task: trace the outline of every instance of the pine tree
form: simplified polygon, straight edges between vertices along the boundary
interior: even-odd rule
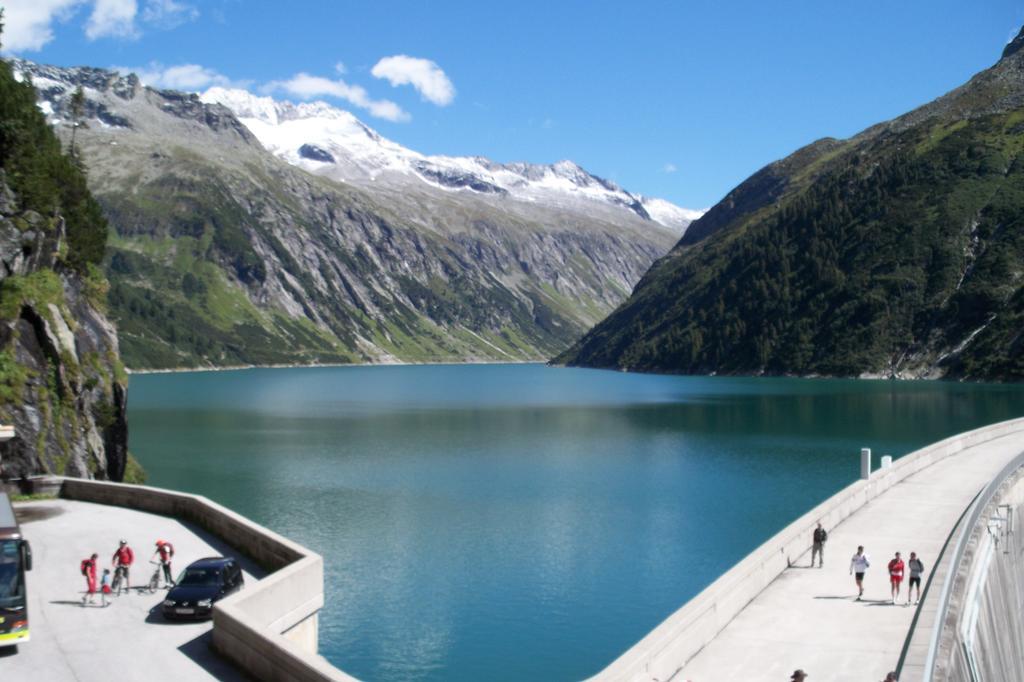
[[[77,129],[81,123],[82,116],[84,111],[85,99],[83,88],[79,85],[70,98],[70,105],[72,120],[72,133],[70,145],[70,154],[73,160],[81,167],[81,160],[76,145],[76,135]]]

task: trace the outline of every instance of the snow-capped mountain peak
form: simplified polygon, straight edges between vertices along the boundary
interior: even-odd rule
[[[683,208],[663,199],[646,197],[641,195],[639,199],[653,220],[667,226],[677,225],[681,227],[680,232],[685,231],[685,227],[702,216],[708,209],[693,209]]]
[[[702,213],[682,208],[661,199],[649,199],[626,191],[613,182],[591,174],[573,161],[563,160],[550,165],[521,163],[500,164],[484,157],[425,156],[385,138],[350,113],[321,101],[294,103],[252,94],[244,90],[215,87],[201,94],[202,102],[220,104],[230,109],[269,151],[292,164],[339,181],[355,184],[428,185],[444,191],[469,192],[485,197],[585,208],[624,210],[681,234],[692,220]]]
[[[203,101],[220,103],[230,109],[240,118],[251,119],[275,126],[279,124],[278,104],[272,97],[261,97],[240,89],[231,89],[220,87],[212,87],[203,96]]]

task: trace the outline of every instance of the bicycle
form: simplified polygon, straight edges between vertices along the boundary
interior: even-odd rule
[[[120,596],[122,579],[127,583],[128,567],[123,565],[118,565],[115,569],[114,575],[111,586],[111,592],[115,594],[115,596]],[[125,593],[130,591],[130,587],[125,587],[124,589]]]
[[[155,593],[159,588],[159,583],[161,574],[162,566],[161,562],[150,560],[150,563],[155,565],[154,571],[147,585],[141,589],[150,594]]]

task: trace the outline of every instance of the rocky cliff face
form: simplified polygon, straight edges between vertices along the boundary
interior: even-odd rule
[[[5,478],[45,473],[122,481],[127,466],[126,381],[118,356],[116,331],[101,310],[106,283],[85,278],[61,266],[60,254],[66,247],[65,221],[60,215],[44,216],[32,210],[21,210],[0,169],[0,423],[16,427],[16,438],[0,445],[0,471]]]
[[[86,98],[84,124],[76,133],[89,174],[90,185],[112,226],[106,268],[111,282],[110,303],[127,365],[136,368],[253,364],[388,361],[538,360],[562,349],[624,299],[643,271],[669,248],[674,238],[672,230],[631,210],[605,201],[551,205],[472,187],[478,180],[447,177],[443,181],[357,186],[308,172],[272,155],[227,107],[186,94],[143,88],[135,77],[94,69],[65,69],[18,62],[16,68],[35,85],[48,120],[66,140],[70,131],[70,94],[81,85]],[[318,164],[331,157],[340,163],[342,150],[305,139],[295,153]]]

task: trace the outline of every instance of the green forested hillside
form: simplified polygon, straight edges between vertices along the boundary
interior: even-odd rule
[[[693,225],[680,244],[645,275],[630,299],[557,361],[577,365],[689,373],[927,376],[1006,380],[1024,379],[1024,54],[1019,36],[998,64],[934,103],[844,142],[825,140],[759,172]]]

